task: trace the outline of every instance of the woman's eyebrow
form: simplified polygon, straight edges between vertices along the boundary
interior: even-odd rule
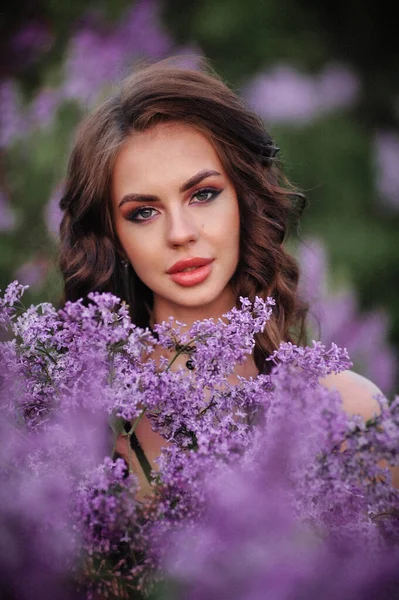
[[[125,195],[124,195],[119,203],[119,208],[125,204],[125,203],[132,202],[156,202],[160,200],[158,196],[152,195],[148,195],[137,193],[130,193]]]
[[[192,177],[185,183],[180,187],[180,191],[181,193],[186,191],[190,189],[199,183],[204,179],[211,176],[218,176],[222,175],[218,172],[214,170],[205,170],[198,173]]]
[[[213,170],[203,170],[198,173],[185,182],[179,189],[180,193],[187,191],[199,183],[204,179],[211,176],[218,176],[222,175],[217,171]],[[119,207],[128,202],[156,202],[160,200],[158,196],[154,195],[143,194],[137,193],[130,193],[123,196],[123,197],[119,203]]]

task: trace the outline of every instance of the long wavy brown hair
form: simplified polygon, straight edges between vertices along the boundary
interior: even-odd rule
[[[254,355],[255,363],[261,372],[265,372],[265,358],[284,341],[304,342],[306,306],[300,299],[297,290],[299,274],[297,263],[284,247],[289,226],[298,215],[298,200],[302,197],[287,181],[276,158],[277,149],[259,117],[252,113],[235,93],[205,64],[199,70],[180,67],[169,61],[161,61],[138,70],[124,81],[119,89],[83,120],[78,130],[70,160],[61,207],[64,213],[61,225],[60,264],[65,283],[64,300],[76,300],[95,290],[112,292],[129,304],[132,320],[138,325],[148,327],[152,305],[152,292],[136,275],[131,266],[127,275],[121,263],[121,248],[114,229],[111,210],[111,181],[115,160],[123,144],[133,132],[146,130],[161,122],[169,121],[180,122],[196,128],[212,143],[237,192],[240,215],[240,245],[239,262],[231,283],[238,304],[240,295],[250,298],[272,296],[276,302],[272,319],[268,322],[265,332],[257,335]]]

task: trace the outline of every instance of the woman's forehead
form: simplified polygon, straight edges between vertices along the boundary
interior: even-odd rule
[[[118,188],[133,184],[146,187],[158,181],[167,181],[174,182],[179,186],[197,172],[203,170],[214,170],[224,174],[223,166],[213,145],[204,134],[193,127],[183,123],[160,123],[148,130],[132,133],[122,147],[116,159],[113,174],[113,188],[118,193]],[[150,191],[139,189],[135,191]]]

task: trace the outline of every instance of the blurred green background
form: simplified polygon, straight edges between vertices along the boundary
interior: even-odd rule
[[[290,179],[305,192],[310,203],[302,219],[300,238],[306,242],[301,247],[293,240],[292,247],[302,262],[305,292],[320,311],[321,338],[327,341],[333,340],[350,348],[357,369],[377,382],[386,393],[398,388],[396,358],[399,345],[399,80],[399,54],[395,26],[387,1],[366,6],[359,1],[325,0],[321,2],[265,0],[199,0],[190,3],[185,0],[117,0],[15,1],[0,10],[0,290],[15,278],[31,285],[28,301],[58,301],[62,287],[56,264],[58,204],[73,134],[78,121],[106,92],[143,59],[155,59],[178,53],[193,63],[198,55],[207,57],[217,72],[261,115],[281,151],[281,158]]]

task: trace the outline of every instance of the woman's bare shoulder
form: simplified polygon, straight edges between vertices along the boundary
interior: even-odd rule
[[[320,383],[328,389],[334,389],[340,392],[342,398],[343,406],[346,412],[351,415],[355,414],[360,415],[366,420],[371,418],[380,412],[380,408],[375,396],[382,394],[381,390],[373,383],[366,378],[351,370],[347,370],[337,374],[331,374],[320,380]]]

